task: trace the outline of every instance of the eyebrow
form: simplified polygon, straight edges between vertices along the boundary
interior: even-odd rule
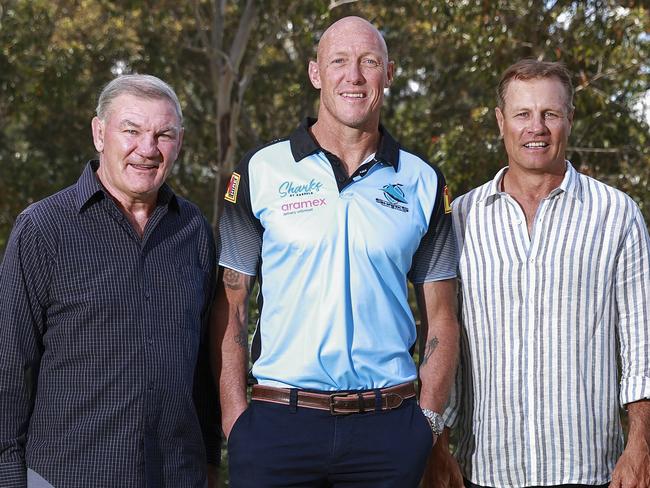
[[[350,57],[350,53],[345,51],[339,51],[329,54],[329,58],[344,57]],[[365,51],[367,52],[362,52],[359,56],[359,57],[370,56],[376,57],[379,59],[383,59],[382,54],[380,53],[375,52],[371,51]]]
[[[546,106],[541,109],[542,112],[553,111],[565,111],[567,108],[563,105],[559,106],[555,106],[557,107],[550,106]],[[528,106],[521,105],[519,106],[512,106],[512,110],[516,112],[523,111],[529,111],[536,110]]]
[[[128,119],[124,119],[120,121],[119,126],[120,128],[127,127],[132,127],[138,129],[142,127],[141,125]],[[179,131],[178,127],[172,125],[164,127],[155,132],[159,134],[172,132],[171,133],[177,134]]]
[[[123,127],[127,126],[136,128],[140,128],[141,127],[140,124],[139,124],[128,119],[124,119],[120,121],[119,126],[119,127]]]

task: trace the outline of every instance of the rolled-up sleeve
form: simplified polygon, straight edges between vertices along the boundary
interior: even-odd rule
[[[618,333],[620,345],[622,374],[620,388],[620,401],[622,405],[650,397],[650,241],[647,228],[639,210],[636,206],[633,210],[633,218],[626,234],[618,256],[616,276],[616,302],[619,316]]]
[[[42,348],[42,337],[45,327],[47,300],[47,287],[50,265],[46,244],[27,213],[23,213],[19,218],[11,234],[0,268],[0,356],[0,487],[26,487],[25,445],[30,418],[33,407]]]

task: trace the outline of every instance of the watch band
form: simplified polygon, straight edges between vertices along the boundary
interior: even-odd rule
[[[425,408],[421,408],[423,414],[427,419],[431,428],[432,432],[437,436],[441,435],[444,429],[445,425],[442,415],[429,409]]]

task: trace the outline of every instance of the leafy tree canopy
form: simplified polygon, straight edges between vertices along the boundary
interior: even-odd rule
[[[249,148],[288,133],[302,117],[317,113],[317,94],[307,79],[307,60],[313,57],[317,38],[330,23],[346,15],[361,15],[380,27],[399,70],[387,98],[382,121],[407,147],[420,152],[442,168],[455,195],[487,181],[506,162],[494,118],[495,88],[501,72],[511,63],[523,57],[564,61],[574,75],[576,115],[568,156],[578,168],[627,192],[640,204],[647,220],[650,216],[650,151],[648,121],[638,108],[650,88],[650,14],[642,2],[603,0],[571,1],[509,0],[500,2],[423,0],[342,1],[252,0],[238,2],[199,0],[184,2],[135,0],[115,2],[106,0],[6,0],[0,7],[0,248],[4,246],[15,217],[25,206],[75,181],[86,161],[94,156],[90,128],[98,91],[120,72],[147,72],[161,77],[176,88],[184,108],[186,135],[184,148],[170,182],[182,194],[199,203],[209,218],[217,211],[223,182],[237,159]]]

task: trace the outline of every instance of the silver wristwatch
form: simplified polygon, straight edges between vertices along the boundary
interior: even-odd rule
[[[426,408],[421,408],[422,412],[427,419],[430,425],[432,431],[436,436],[440,436],[444,430],[445,424],[442,415],[438,413]]]

